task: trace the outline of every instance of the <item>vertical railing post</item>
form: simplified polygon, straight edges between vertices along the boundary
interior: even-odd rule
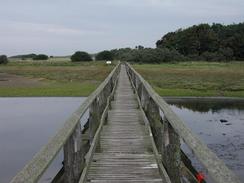
[[[144,111],[146,111],[148,106],[149,98],[149,96],[146,90],[145,89],[144,85],[142,85],[141,97],[140,98],[141,104]]]
[[[181,183],[180,175],[181,155],[180,142],[180,138],[179,136],[173,128],[168,122],[166,119],[167,118],[164,118],[163,129],[164,127],[163,144],[162,148],[163,154],[162,161],[173,183]]]
[[[163,116],[162,123],[163,129],[162,144],[162,161],[165,167],[167,160],[167,156],[166,147],[169,143],[169,139],[168,124],[167,119],[164,117]]]
[[[99,97],[97,97],[92,103],[90,106],[89,111],[89,138],[90,144],[91,144],[99,124],[99,106],[98,101],[99,103]]]
[[[162,152],[162,137],[163,133],[162,132],[163,130],[161,122],[161,118],[159,108],[152,98],[149,97],[148,107],[147,105],[146,109],[146,113],[148,120],[149,120],[152,131],[154,138],[155,143],[159,153],[161,154]]]
[[[82,146],[82,141],[81,126],[79,122],[73,132],[73,133],[69,138],[65,144],[63,150],[64,148],[64,182],[69,183],[74,183],[78,182],[84,166],[84,150]]]
[[[140,101],[142,100],[142,94],[143,90],[142,92],[143,88],[143,85],[140,81],[139,84],[137,91]]]
[[[156,146],[158,151],[161,155],[162,157],[162,161],[167,170],[168,173],[173,183],[180,183],[180,165],[181,161],[180,154],[180,140],[178,135],[168,122],[166,118],[162,119],[160,114],[160,110],[158,106],[155,102],[149,95],[140,81],[137,77],[132,71],[131,74],[131,79],[136,89],[140,99],[143,108],[150,124]]]
[[[129,73],[131,72],[131,80],[134,86],[137,91],[139,98],[141,102],[142,108],[143,108],[150,123],[156,146],[160,155],[162,152],[162,137],[163,133],[162,132],[163,128],[162,128],[160,112],[159,108],[152,98],[150,98],[148,94],[140,80],[135,74],[133,71],[132,73],[130,69],[129,68]]]

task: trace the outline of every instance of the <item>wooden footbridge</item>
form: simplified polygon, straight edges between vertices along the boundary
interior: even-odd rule
[[[123,64],[119,63],[104,81],[71,116],[57,133],[12,180],[11,183],[28,183],[37,182],[42,176],[61,149],[63,149],[64,154],[63,167],[51,182],[56,183],[81,183],[85,182],[104,183],[175,183],[188,183],[206,182],[200,180],[197,170],[192,166],[191,162],[186,155],[181,149],[181,143],[185,143],[191,150],[208,173],[211,182],[222,183],[241,183],[236,175],[226,167],[224,163],[199,140],[176,114],[172,111],[168,105],[134,69],[127,63]],[[89,113],[89,118],[86,123],[81,123],[81,119],[85,113]]]

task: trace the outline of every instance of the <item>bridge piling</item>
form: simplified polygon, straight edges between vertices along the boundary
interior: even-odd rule
[[[80,123],[78,123],[75,128],[74,132],[73,133],[69,138],[65,144],[63,150],[64,148],[64,182],[69,183],[73,183],[78,181],[84,166],[84,155],[85,157],[84,149],[82,146],[82,140],[81,127]]]
[[[99,105],[98,96],[92,103],[90,107],[89,108],[89,140],[90,144],[92,143],[94,136],[99,125],[99,112],[100,114]]]
[[[166,150],[164,155],[166,160],[164,165],[171,179],[174,183],[181,183],[181,181],[180,177],[181,177],[180,173],[181,157],[180,144],[180,140],[179,136],[167,121],[166,124],[167,122],[169,140],[169,144],[167,145],[166,146]]]
[[[149,98],[148,107],[147,106],[147,111],[145,111],[151,126],[153,135],[154,137],[155,143],[159,153],[162,155],[162,136],[163,136],[162,132],[163,132],[162,128],[160,112],[158,107],[155,103],[151,98]]]

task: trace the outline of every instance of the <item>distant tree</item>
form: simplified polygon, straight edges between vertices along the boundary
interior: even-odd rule
[[[121,60],[126,60],[126,59],[130,53],[131,51],[132,53],[132,49],[130,48],[122,48],[118,49],[115,49],[111,50],[111,52],[113,56],[114,59]]]
[[[135,49],[139,49],[140,51],[140,49],[144,49],[144,47],[140,45],[139,45],[135,47]]]
[[[35,57],[37,55],[32,53],[31,54],[27,54],[21,55],[12,56],[11,58],[19,58],[23,60],[28,59],[30,59],[31,57],[31,59]]]
[[[33,60],[48,60],[48,56],[43,54],[38,54],[40,55],[36,55],[34,58],[33,56]]]
[[[161,63],[165,62],[184,61],[188,59],[185,57],[176,50],[171,50],[167,48],[155,48],[157,49],[151,48],[146,48],[140,49],[137,48],[133,49],[123,49],[113,50],[113,53],[122,60],[129,61],[127,62],[144,63]]]
[[[75,52],[71,57],[71,61],[73,62],[86,61],[92,61],[92,59],[90,55],[86,52],[80,51]]]
[[[111,51],[104,50],[106,51],[99,52],[96,56],[96,60],[113,60],[113,53],[112,55]]]
[[[6,55],[0,55],[0,64],[7,64],[8,63],[8,59]]]
[[[222,61],[226,60],[224,56],[224,55],[219,52],[205,52],[201,54],[201,56],[202,60],[207,61]]]
[[[163,48],[174,49],[185,56],[189,57],[191,59],[197,60],[201,60],[206,57],[209,60],[219,59],[228,60],[235,59],[240,60],[244,60],[244,23],[240,23],[238,24],[225,25],[217,24],[210,25],[206,24],[195,25],[186,29],[180,29],[174,32],[170,32],[165,35],[159,40],[156,43],[157,48]]]
[[[231,60],[235,57],[233,57],[234,55],[234,53],[232,49],[228,47],[224,48],[220,48],[218,52],[222,55],[223,55],[225,61],[226,60]]]

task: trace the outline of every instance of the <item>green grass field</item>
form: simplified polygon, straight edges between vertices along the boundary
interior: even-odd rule
[[[52,59],[48,61],[34,61],[28,60],[24,61],[16,60],[17,59],[12,60],[6,65],[0,65],[0,73],[17,76],[23,76],[22,78],[15,81],[10,79],[5,85],[1,84],[0,80],[0,96],[65,96],[88,96],[91,92],[95,90],[100,83],[105,79],[110,72],[114,66],[108,66],[103,62],[92,62],[74,63],[70,62],[68,58],[59,58],[57,59]],[[24,82],[23,86],[18,82]],[[32,80],[34,80],[34,86]]]
[[[133,65],[136,69],[153,87],[161,96],[216,96],[239,97],[244,97],[244,63],[238,62],[224,63],[214,62],[182,62],[184,63],[168,64],[161,64],[155,65],[153,64]]]
[[[90,62],[74,63],[70,62],[68,58],[53,58],[48,61],[36,61],[28,60],[22,61],[15,59],[11,60],[7,65],[0,65],[0,75],[5,74],[21,77],[16,80],[11,78],[4,84],[4,79],[0,80],[0,96],[83,96],[87,96],[96,89],[99,84],[106,78],[116,63],[112,66],[108,66],[103,62]],[[239,97],[244,97],[244,63],[238,62],[225,63],[205,62],[182,62],[184,63],[166,64],[136,64],[132,66],[147,80],[160,95],[165,96],[216,96]]]

